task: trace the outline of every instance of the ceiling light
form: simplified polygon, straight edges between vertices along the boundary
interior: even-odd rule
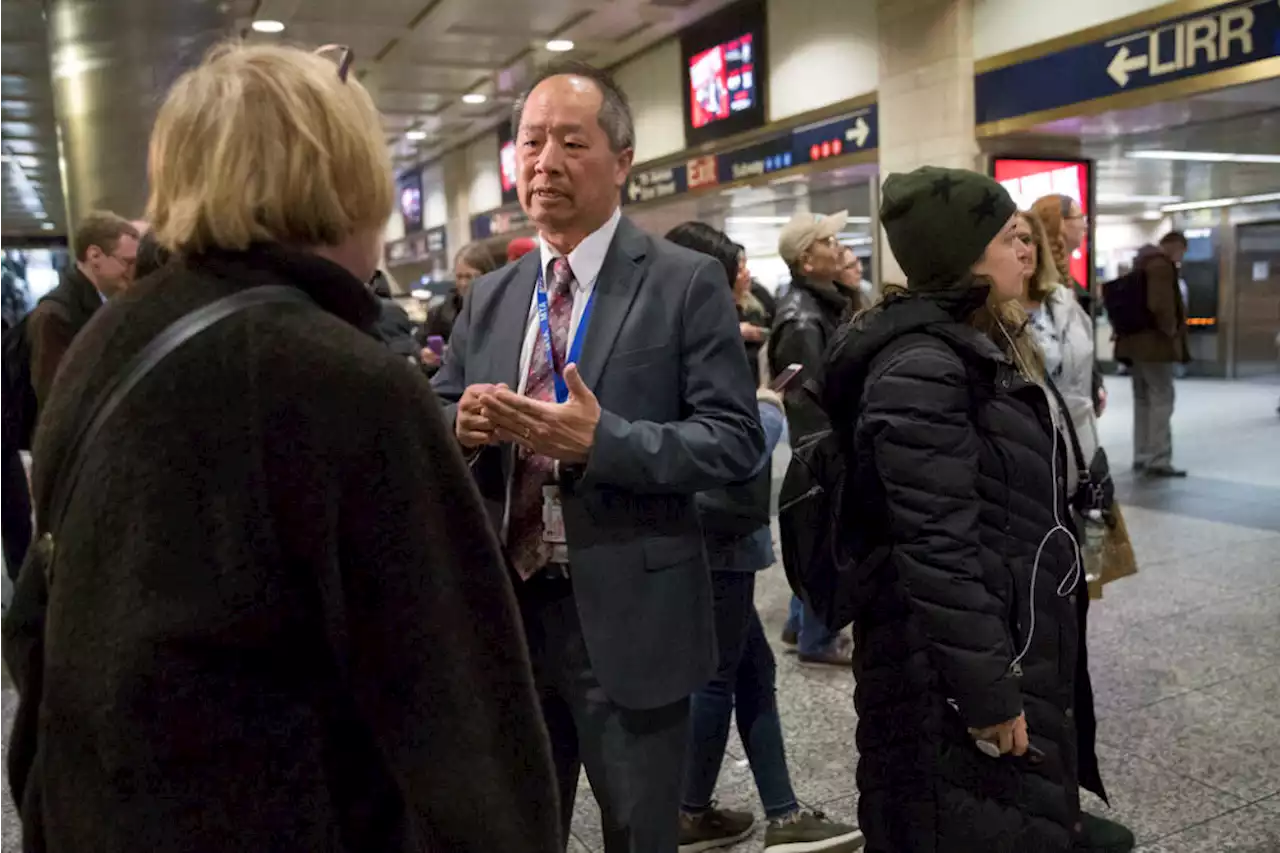
[[[412,290],[410,295],[414,298],[420,301],[428,301],[432,298],[432,294],[430,290],[420,288]]]
[[[2,154],[0,157],[0,162],[6,163],[11,161],[13,158],[8,154]]]
[[[463,95],[461,99],[463,103],[474,105],[482,104],[486,102],[487,96],[481,93],[468,93]]]
[[[1269,193],[1237,197],[1229,197],[1162,206],[1161,210],[1166,213],[1195,210],[1218,208],[1240,205],[1280,202],[1280,192]]]
[[[1133,159],[1145,159],[1179,161],[1250,163],[1280,164],[1280,155],[1262,154],[1251,154],[1224,152],[1209,152],[1158,150],[1138,150],[1126,152],[1126,156]]]
[[[1149,221],[1158,221],[1164,218],[1164,214],[1157,210],[1147,210],[1142,215],[1142,219]]]
[[[572,51],[576,45],[572,40],[564,39],[553,39],[546,42],[545,48],[549,51],[554,52],[565,52]]]
[[[43,230],[53,230],[56,226],[50,222],[44,222],[41,226]]]
[[[285,24],[281,21],[268,19],[254,20],[251,25],[252,28],[255,32],[273,34],[282,32],[285,28]]]
[[[410,130],[405,135],[407,140],[414,141],[421,141],[427,139],[427,133],[422,130]]]
[[[1114,205],[1129,204],[1164,204],[1180,202],[1184,200],[1184,196],[1176,195],[1147,195],[1116,193],[1099,193],[1096,200],[1098,204]]]

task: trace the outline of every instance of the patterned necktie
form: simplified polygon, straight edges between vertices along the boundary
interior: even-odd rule
[[[543,540],[543,487],[552,481],[554,462],[551,458],[531,454],[518,447],[513,477],[508,536],[511,562],[522,579],[527,579],[545,566],[551,555],[551,546]],[[550,265],[548,295],[548,312],[551,335],[555,350],[554,359],[547,349],[540,322],[536,326],[534,344],[529,361],[524,395],[534,399],[555,402],[554,379],[554,365],[563,366],[566,358],[573,305],[572,290],[574,276],[566,258],[556,257]]]

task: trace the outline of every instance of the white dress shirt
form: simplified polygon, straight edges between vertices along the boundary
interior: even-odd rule
[[[607,253],[615,235],[620,219],[620,208],[615,208],[614,212],[604,224],[581,241],[566,257],[574,276],[573,291],[573,302],[566,353],[573,346],[583,314],[593,292]],[[531,301],[520,358],[517,393],[524,394],[529,366],[535,344],[541,336],[537,305],[537,293],[536,288]],[[543,240],[539,240],[542,271],[545,283],[550,284],[549,264],[561,255]]]

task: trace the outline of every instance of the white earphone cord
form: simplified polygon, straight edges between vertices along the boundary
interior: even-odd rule
[[[1032,567],[1028,607],[1029,621],[1027,636],[1021,650],[1012,661],[1010,669],[1018,668],[1030,649],[1034,636],[1036,624],[1035,592],[1040,563],[1045,548],[1052,537],[1059,532],[1067,536],[1072,546],[1074,561],[1071,571],[1062,579],[1056,591],[1059,598],[1070,595],[1078,583],[1082,571],[1081,556],[1077,539],[1063,523],[1060,516],[1060,498],[1056,465],[1059,434],[1057,406],[1048,390],[1041,386],[1050,410],[1052,435],[1051,472],[1053,495],[1052,507],[1055,524],[1044,536],[1038,545]],[[1001,321],[997,323],[1010,345],[1010,351],[1014,359],[1028,378],[1032,375],[1023,362],[1011,337]]]

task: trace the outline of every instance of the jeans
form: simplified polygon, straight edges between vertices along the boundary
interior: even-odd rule
[[[798,638],[798,652],[802,655],[818,655],[828,648],[837,636],[837,632],[831,632],[814,613],[798,597],[792,596],[786,629],[795,632]]]
[[[776,664],[753,601],[755,574],[750,572],[712,571],[715,622],[720,658],[717,672],[706,686],[693,695],[689,746],[687,750],[682,807],[686,812],[697,813],[709,808],[727,742],[731,717],[736,711],[737,725],[767,818],[773,820],[793,813],[799,808],[789,775],[776,700]]]

